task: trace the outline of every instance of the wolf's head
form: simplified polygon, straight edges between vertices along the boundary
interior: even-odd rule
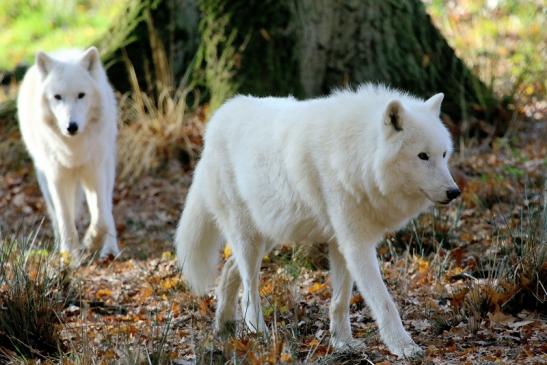
[[[386,190],[395,190],[413,196],[423,196],[432,202],[446,204],[458,196],[461,192],[453,179],[448,167],[448,161],[452,152],[452,141],[448,131],[439,118],[441,105],[444,95],[440,93],[433,96],[426,101],[404,97],[390,101],[385,108],[383,115],[381,159],[387,163],[382,167],[385,171],[381,183],[390,185]]]
[[[87,124],[91,122],[98,117],[98,110],[100,106],[100,99],[97,84],[98,77],[102,69],[98,51],[94,46],[70,60],[59,60],[43,52],[39,52],[36,57],[36,66],[42,78],[43,92],[43,110],[46,116],[46,120],[54,121],[63,135],[68,136],[74,136],[84,132]]]

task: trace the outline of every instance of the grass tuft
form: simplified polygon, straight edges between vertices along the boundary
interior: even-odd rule
[[[51,254],[46,250],[39,248],[36,242],[36,235],[28,235],[24,241],[12,240],[1,240],[0,259],[0,351],[6,359],[14,356],[26,358],[45,358],[53,356],[63,351],[64,347],[60,339],[61,321],[60,314],[68,299],[73,293],[68,269],[59,266],[59,258]]]
[[[188,115],[186,102],[189,90],[180,89],[173,91],[165,89],[160,94],[156,100],[140,92],[134,93],[130,96],[123,97],[120,103],[121,113],[121,126],[118,141],[118,147],[119,175],[122,180],[132,181],[146,173],[153,171],[160,167],[164,162],[174,158],[186,164],[193,164],[201,147],[201,141],[202,125],[197,117],[193,115]]]
[[[475,270],[466,274],[467,281],[465,285],[451,295],[452,310],[445,317],[436,320],[438,329],[450,327],[462,320],[466,319],[470,331],[475,332],[479,330],[482,320],[486,319],[489,313],[495,313],[499,311],[516,314],[523,310],[535,310],[545,313],[547,309],[547,209],[545,203],[543,207],[534,207],[530,206],[521,208],[518,227],[513,227],[508,223],[499,228],[495,245],[480,258]]]

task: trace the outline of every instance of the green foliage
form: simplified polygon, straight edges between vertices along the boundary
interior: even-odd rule
[[[85,47],[90,45],[100,37],[108,28],[110,24],[124,6],[124,1],[90,0],[12,0],[0,2],[0,52],[0,69],[12,69],[19,63],[24,62],[31,63],[35,53],[40,50],[50,51],[58,48]]]
[[[200,9],[205,16],[202,17],[199,27],[201,31],[202,40],[202,44],[198,52],[196,62],[196,72],[203,75],[201,83],[209,90],[210,98],[209,103],[212,110],[216,109],[226,100],[235,94],[240,86],[235,79],[237,68],[236,56],[237,52],[237,45],[234,43],[237,36],[237,29],[229,29],[231,14],[225,14],[223,6],[219,6],[216,1],[207,2],[203,1]],[[240,48],[245,48],[243,43]]]

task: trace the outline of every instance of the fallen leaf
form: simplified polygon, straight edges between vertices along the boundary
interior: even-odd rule
[[[324,283],[314,283],[307,289],[308,293],[312,294],[316,294],[321,293],[328,289],[327,285]]]
[[[96,293],[96,298],[101,299],[102,299],[113,296],[112,295],[112,291],[109,289],[103,288],[105,289],[99,289]]]
[[[231,246],[227,245],[224,247],[223,254],[224,260],[226,260],[232,256],[232,250]]]

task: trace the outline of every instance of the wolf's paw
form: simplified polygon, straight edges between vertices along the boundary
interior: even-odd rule
[[[74,250],[66,250],[66,249],[60,251],[59,255],[61,267],[67,267],[73,269],[78,268],[81,264],[82,260],[82,256],[80,251]]]
[[[113,243],[108,240],[104,243],[104,244],[100,252],[100,258],[102,259],[106,258],[110,256],[116,257],[120,254],[120,250],[118,246],[116,241],[114,239]]]
[[[252,333],[261,334],[265,336],[265,337],[269,337],[269,331],[267,326],[263,319],[260,319],[257,324],[253,321],[245,321],[245,324],[248,330]]]
[[[330,342],[331,346],[337,350],[342,351],[355,351],[361,349],[364,345],[364,343],[360,340],[353,338],[351,336],[347,337],[331,337]]]
[[[98,252],[106,237],[107,232],[106,228],[100,227],[96,227],[90,226],[87,230],[84,236],[83,241],[84,246],[89,252],[93,253]]]
[[[215,323],[214,330],[215,335],[216,335],[221,338],[227,338],[234,335],[236,332],[237,325],[237,321],[233,320],[230,320],[220,323],[216,321]]]
[[[423,349],[411,340],[399,346],[394,347],[388,346],[391,352],[396,355],[400,358],[409,359],[413,359],[423,357],[424,353]]]
[[[381,337],[385,345],[388,347],[389,351],[396,355],[400,358],[404,358],[408,359],[413,358],[417,358],[423,356],[423,350],[415,343],[407,332],[403,329],[399,330],[387,331],[381,331]]]
[[[238,322],[238,317],[236,307],[235,305],[227,305],[224,300],[226,298],[221,295],[217,295],[217,309],[215,314],[215,318],[214,329],[215,334],[221,337],[228,335],[234,334],[236,330]]]

